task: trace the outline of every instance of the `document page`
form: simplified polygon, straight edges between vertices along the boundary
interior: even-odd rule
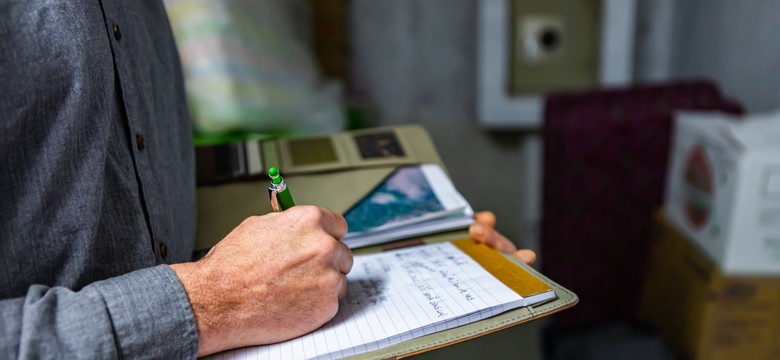
[[[473,210],[465,199],[457,190],[449,178],[440,166],[435,164],[417,165],[399,167],[376,188],[343,214],[349,225],[349,233],[344,237],[344,241],[351,249],[435,232],[464,228],[473,223]]]
[[[301,337],[277,344],[239,349],[214,355],[212,359],[332,359],[366,352],[389,346],[400,342],[487,318],[523,305],[523,298],[495,278],[471,258],[451,243],[445,242],[356,257],[352,271],[348,276],[348,295],[341,300],[338,315],[319,329]]]

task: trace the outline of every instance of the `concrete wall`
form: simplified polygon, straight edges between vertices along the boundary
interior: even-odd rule
[[[521,190],[523,183],[521,137],[518,133],[489,133],[480,128],[475,115],[476,81],[476,19],[477,1],[471,0],[351,0],[351,74],[354,91],[368,97],[376,106],[380,125],[416,123],[424,125],[430,133],[456,185],[476,210],[489,209],[497,213],[499,230],[514,240],[520,240],[528,230],[522,222]],[[523,240],[520,245],[535,247]]]
[[[351,72],[354,90],[369,98],[376,105],[379,125],[413,123],[423,124],[430,132],[457,186],[477,209],[491,209],[499,216],[499,229],[522,246],[537,248],[533,226],[523,221],[540,210],[527,205],[532,203],[522,191],[529,177],[541,175],[523,172],[525,135],[516,133],[489,133],[480,128],[475,116],[476,78],[476,20],[477,0],[351,0]],[[780,0],[639,0],[636,50],[636,78],[647,81],[661,81],[679,78],[707,77],[716,80],[725,92],[745,103],[750,111],[766,111],[780,107]],[[477,172],[483,175],[478,182]]]
[[[704,77],[716,80],[721,86],[725,93],[738,99],[746,105],[749,111],[758,112],[774,110],[780,107],[780,0],[643,0],[640,4],[640,24],[637,54],[638,72],[640,79],[657,80],[680,78]]]
[[[672,60],[673,76],[703,75],[717,79],[727,93],[743,101],[750,111],[767,111],[780,107],[780,0],[754,0],[744,1],[722,0],[688,0],[678,2],[676,17],[675,32],[677,42]]]

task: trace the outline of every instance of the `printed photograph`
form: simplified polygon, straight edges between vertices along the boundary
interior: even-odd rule
[[[402,222],[445,210],[444,206],[439,201],[422,171],[419,167],[402,167],[389,176],[383,183],[344,215],[349,225],[349,233],[363,232],[380,227]]]

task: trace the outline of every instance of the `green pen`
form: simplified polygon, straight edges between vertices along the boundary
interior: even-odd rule
[[[296,206],[290,192],[284,180],[276,167],[271,167],[268,171],[268,175],[271,179],[271,185],[269,188],[269,193],[271,200],[271,205],[274,211],[278,212],[283,211],[291,207]]]

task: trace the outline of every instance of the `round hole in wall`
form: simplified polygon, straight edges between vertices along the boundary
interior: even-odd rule
[[[562,35],[558,28],[551,27],[546,27],[539,32],[539,41],[545,51],[552,52],[557,50],[561,46],[562,40]]]

